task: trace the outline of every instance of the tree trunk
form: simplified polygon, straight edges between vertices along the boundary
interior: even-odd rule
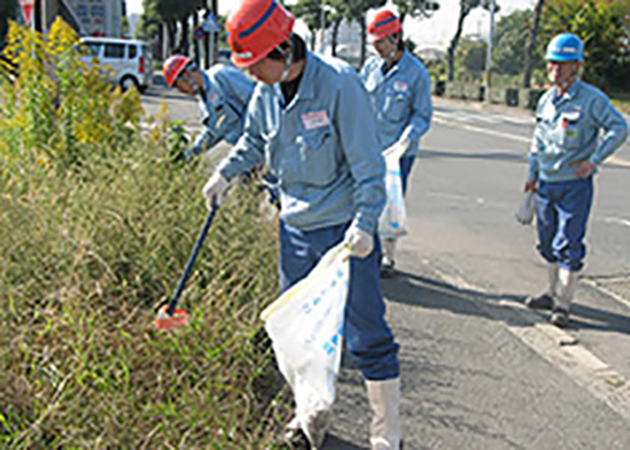
[[[209,33],[205,33],[203,40],[204,56],[205,56],[204,67],[206,70],[210,68],[210,42]],[[204,22],[209,15],[210,13],[210,10],[206,8],[203,17]]]
[[[537,0],[534,11],[534,19],[531,27],[525,58],[525,64],[523,80],[523,88],[531,88],[531,79],[533,68],[533,53],[536,47],[536,42],[539,24],[544,4],[544,0]]]
[[[213,57],[212,60],[216,63],[219,59],[219,32],[215,30],[214,35]],[[212,10],[217,21],[219,20],[218,17],[219,16],[218,11],[218,0],[212,0]]]
[[[175,49],[176,42],[176,33],[177,29],[176,22],[171,20],[170,19],[167,23],[168,39],[168,50],[167,54],[173,54]]]
[[[195,63],[197,67],[201,67],[200,62],[201,62],[200,53],[200,49],[199,40],[194,37],[193,38],[193,54]],[[198,12],[194,10],[192,17],[193,17],[193,21],[192,25],[194,30],[199,26],[198,17]]]
[[[454,80],[454,60],[455,52],[459,42],[463,28],[463,24],[466,17],[471,10],[461,5],[460,11],[456,33],[451,41],[447,51],[448,61],[448,81],[451,82]]]
[[[359,20],[360,25],[361,29],[361,36],[360,67],[363,67],[366,57],[366,17],[364,12]]]
[[[332,28],[331,45],[331,52],[332,56],[336,56],[337,54],[338,37],[339,29],[340,26],[342,21],[342,18],[336,18],[333,22]]]
[[[190,37],[188,16],[183,16],[180,20],[182,34],[181,34],[179,46],[179,53],[188,56],[190,47]]]

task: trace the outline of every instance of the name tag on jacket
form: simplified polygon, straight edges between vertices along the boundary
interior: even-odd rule
[[[330,120],[325,110],[318,111],[300,115],[305,128],[309,130],[321,127],[327,126],[330,124]]]

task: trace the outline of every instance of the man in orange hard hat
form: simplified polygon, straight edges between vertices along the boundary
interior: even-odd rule
[[[295,18],[275,0],[244,0],[228,19],[227,26],[233,61],[238,67],[246,68],[258,81],[248,109],[244,134],[204,187],[204,195],[211,206],[224,200],[230,180],[264,162],[278,179],[281,203],[279,272],[282,292],[308,275],[327,251],[343,242],[350,248],[350,282],[343,330],[349,353],[356,359],[366,381],[369,401],[374,414],[370,441],[372,450],[396,450],[400,449],[401,431],[399,412],[400,392],[398,346],[385,320],[385,306],[381,292],[379,272],[381,253],[376,227],[385,202],[385,167],[373,112],[366,92],[354,68],[339,60],[322,58],[308,51],[303,40],[292,32]],[[297,415],[287,426],[286,439],[291,444],[305,436],[313,448],[319,448],[325,436],[330,411],[324,409],[311,416]]]
[[[400,160],[400,168],[403,194],[406,194],[408,177],[418,152],[420,139],[429,129],[432,113],[430,76],[423,64],[406,49],[403,42],[402,25],[398,17],[388,10],[383,10],[376,14],[368,27],[368,38],[379,55],[367,60],[361,71],[361,77],[368,92],[376,115],[378,133],[383,145],[383,151],[395,145],[402,145],[405,151]],[[381,272],[384,277],[394,275],[396,239],[386,238],[382,240],[384,253]]]
[[[191,148],[183,152],[182,157],[189,161],[195,156],[213,147],[222,140],[234,145],[242,134],[247,106],[255,85],[239,70],[229,65],[215,64],[207,71],[203,71],[191,60],[185,56],[176,54],[167,59],[163,66],[163,75],[168,85],[176,88],[182,93],[196,97],[199,103],[201,122],[204,126],[204,130],[196,140]]]

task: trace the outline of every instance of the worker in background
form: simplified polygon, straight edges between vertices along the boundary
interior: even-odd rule
[[[564,33],[552,38],[546,52],[548,78],[552,86],[540,99],[536,113],[536,127],[529,157],[529,172],[524,188],[526,192],[536,192],[536,205],[538,240],[538,250],[548,264],[549,288],[543,295],[527,298],[525,302],[528,307],[551,310],[550,322],[560,327],[568,326],[570,308],[574,295],[578,273],[582,268],[586,250],[583,240],[585,235],[593,197],[593,178],[598,168],[627,138],[627,124],[623,117],[613,106],[606,95],[596,88],[582,81],[580,75],[584,59],[584,45],[578,37],[569,33]]]
[[[163,75],[168,85],[177,88],[180,92],[197,98],[199,103],[201,122],[205,128],[191,147],[178,156],[188,162],[194,157],[210,149],[223,140],[232,145],[236,144],[243,131],[247,107],[254,89],[254,84],[238,69],[229,65],[215,64],[208,71],[203,71],[191,60],[185,56],[176,54],[167,59],[163,66]],[[269,193],[271,203],[277,204],[277,190],[275,186],[276,180],[269,174],[265,174],[263,180]]]
[[[279,230],[280,247],[279,274],[283,292],[308,275],[328,250],[343,242],[350,248],[350,282],[344,327],[344,337],[350,354],[355,358],[366,381],[368,398],[374,414],[370,446],[374,450],[399,450],[401,435],[399,411],[400,393],[398,346],[385,320],[385,306],[380,287],[379,271],[381,252],[376,233],[378,220],[385,203],[385,166],[373,113],[366,93],[357,74],[351,66],[337,59],[325,59],[308,51],[303,40],[292,32],[294,17],[275,0],[244,0],[228,19],[227,26],[233,61],[238,67],[245,68],[258,80],[248,111],[244,134],[204,187],[203,193],[210,205],[223,202],[230,180],[266,161],[271,171],[278,179],[281,207]],[[285,438],[292,445],[299,444],[307,435],[315,437],[311,445],[318,448],[325,437],[330,411],[321,411],[308,424],[293,420],[287,426]]]
[[[377,129],[384,151],[397,143],[405,147],[405,151],[400,161],[403,195],[406,195],[408,177],[418,152],[420,139],[428,131],[432,115],[431,87],[430,74],[421,62],[405,48],[401,22],[391,11],[385,10],[376,14],[368,27],[368,38],[378,55],[368,60],[361,71],[361,77],[370,97],[377,121]],[[396,239],[384,239],[383,246],[384,253],[381,270],[382,276],[391,276],[394,272]]]

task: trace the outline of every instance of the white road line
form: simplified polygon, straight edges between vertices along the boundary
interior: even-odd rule
[[[630,420],[630,380],[597,357],[577,341],[573,335],[547,322],[543,317],[529,310],[523,305],[506,300],[492,302],[492,308],[473,294],[460,293],[493,318],[502,322],[510,332],[544,359],[560,369],[591,394],[603,402],[626,420]],[[443,281],[466,291],[484,293],[484,289],[469,283],[458,275],[452,276],[432,268]],[[520,323],[524,319],[533,326],[511,325],[509,323]],[[496,308],[497,305],[504,308]]]
[[[601,219],[600,220],[606,223],[620,224],[621,225],[625,226],[630,227],[630,220],[614,217],[605,217]]]
[[[454,121],[442,119],[434,116],[433,121],[444,125],[456,127],[471,131],[498,137],[528,144],[531,144],[532,138],[506,133],[465,124]],[[613,155],[608,158],[604,163],[604,165],[624,167],[630,167],[630,162]]]
[[[600,291],[601,291],[619,303],[624,305],[630,308],[630,301],[613,291],[606,287],[605,284],[601,283],[596,280],[588,279],[580,279],[582,281]]]
[[[433,121],[446,125],[453,126],[465,129],[469,131],[477,132],[506,139],[512,140],[524,143],[531,144],[531,138],[496,131],[473,126],[470,125],[460,124],[456,122],[442,119],[438,118],[434,118]]]

